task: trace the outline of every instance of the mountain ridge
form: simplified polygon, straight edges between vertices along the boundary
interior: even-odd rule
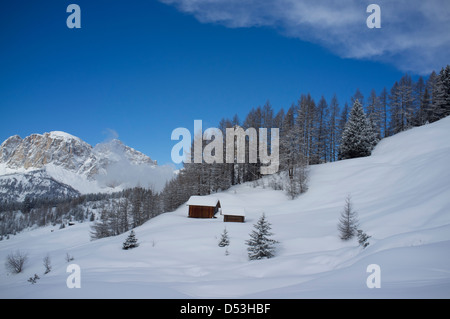
[[[34,170],[26,173],[13,173],[2,175],[0,177],[0,188],[1,202],[6,203],[23,202],[27,197],[35,199],[64,199],[70,197],[75,197],[80,195],[80,193],[72,187],[57,180],[47,174],[45,170]]]
[[[108,159],[114,153],[121,155],[119,151],[125,154],[125,158],[138,165],[144,163],[156,166],[156,162],[146,155],[132,148],[127,146],[120,141],[116,139],[103,143],[99,143],[94,147],[79,138],[68,133],[57,131],[52,132],[40,134],[32,134],[22,139],[19,135],[14,135],[4,141],[0,146],[0,164],[5,164],[6,168],[14,169],[25,168],[23,169],[41,168],[47,164],[53,164],[81,174],[85,174],[89,178],[98,173],[99,170],[109,163]]]
[[[9,174],[23,174],[38,170],[44,170],[39,176],[52,179],[72,187],[81,193],[98,192],[108,192],[120,190],[126,187],[132,187],[138,185],[152,187],[160,189],[165,181],[173,174],[167,166],[158,166],[156,162],[143,153],[126,145],[119,140],[114,139],[92,146],[78,137],[62,131],[52,131],[41,134],[36,133],[22,138],[18,135],[14,135],[8,138],[0,144],[0,176],[5,177],[0,181],[0,186],[11,183],[4,175]],[[162,170],[163,183],[151,177]],[[140,175],[140,181],[134,184],[135,177]],[[129,177],[122,172],[130,172]],[[156,174],[160,178],[161,174]]]

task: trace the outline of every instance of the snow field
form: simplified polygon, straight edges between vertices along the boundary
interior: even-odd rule
[[[212,195],[220,200],[223,209],[244,207],[246,211],[246,223],[223,223],[222,216],[212,219],[187,219],[187,207],[183,206],[173,212],[163,214],[135,229],[140,247],[127,251],[120,249],[128,233],[116,237],[90,241],[88,222],[61,229],[48,227],[27,231],[0,242],[0,261],[4,261],[9,253],[19,249],[29,253],[29,263],[22,274],[9,274],[4,267],[0,267],[0,298],[9,298],[450,298],[450,173],[448,166],[450,155],[450,117],[435,123],[407,131],[381,141],[370,157],[311,166],[309,191],[293,201],[283,192],[261,187],[252,187],[251,183],[236,186],[224,192]],[[263,211],[272,226],[273,238],[280,242],[275,258],[253,261],[248,260],[245,241]],[[365,249],[359,247],[356,238],[345,243],[338,238],[337,223],[348,193],[359,216],[360,228],[370,235],[370,245]],[[75,257],[73,261],[81,267],[81,289],[68,289],[66,285],[66,252]],[[378,264],[381,268],[381,288],[368,289],[366,282],[369,273],[365,270],[369,264]],[[225,249],[217,245],[225,226],[230,238],[229,255],[225,256]],[[49,253],[54,269],[45,276],[42,258]],[[35,273],[42,277],[34,286],[26,280]]]

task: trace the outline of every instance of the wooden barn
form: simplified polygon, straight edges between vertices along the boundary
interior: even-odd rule
[[[224,212],[222,213],[224,217],[224,219],[223,217],[224,222],[239,222],[244,223],[245,221],[245,213],[244,209],[236,208],[232,209],[228,209]]]
[[[215,214],[218,213],[221,207],[220,202],[217,198],[212,197],[196,196],[191,196],[186,205],[189,207],[188,212],[188,217],[195,218],[215,218]]]

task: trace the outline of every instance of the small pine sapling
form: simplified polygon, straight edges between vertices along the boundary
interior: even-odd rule
[[[139,244],[137,242],[137,238],[136,238],[134,230],[131,230],[129,236],[128,236],[123,244],[123,245],[122,249],[126,250],[134,248],[139,246]]]
[[[363,249],[367,247],[369,244],[368,239],[372,237],[370,235],[369,237],[366,233],[359,229],[358,231],[357,229],[357,233],[358,241],[359,245],[363,247]]]
[[[345,204],[344,209],[339,220],[338,229],[340,233],[340,238],[343,240],[348,240],[352,238],[356,235],[356,232],[358,224],[358,218],[357,213],[353,210],[353,206],[352,204],[350,195],[348,195],[346,199],[346,203]]]
[[[229,239],[228,233],[225,227],[224,230],[221,236],[221,238],[218,244],[219,248],[220,247],[230,246],[228,245],[230,244]]]

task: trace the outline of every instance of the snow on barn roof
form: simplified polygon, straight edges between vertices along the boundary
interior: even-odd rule
[[[208,196],[191,196],[186,204],[188,206],[201,206],[216,207],[219,202],[219,201],[217,198]]]
[[[240,208],[227,208],[222,211],[222,215],[237,216],[245,216],[245,212],[244,208],[238,207]]]

